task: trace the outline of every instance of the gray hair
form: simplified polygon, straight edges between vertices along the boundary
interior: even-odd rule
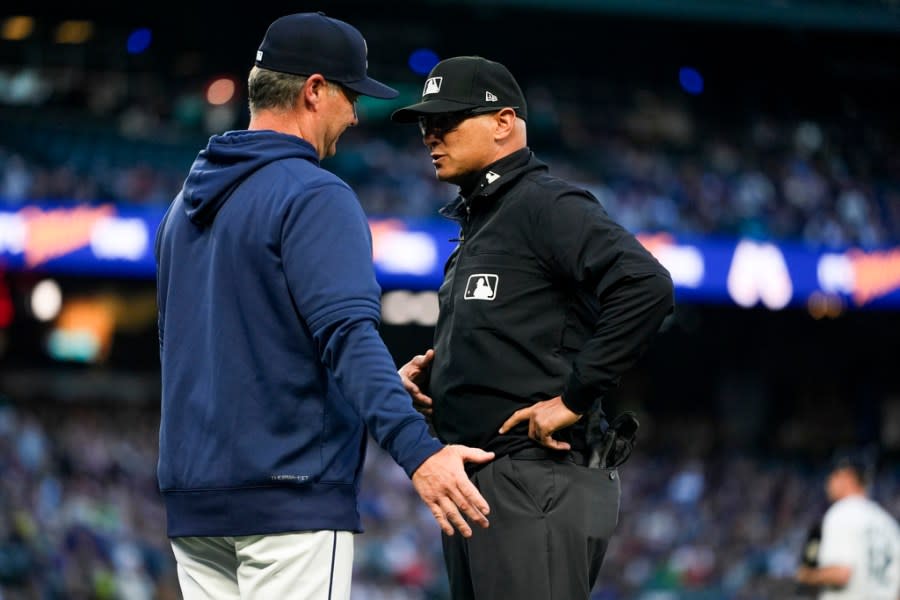
[[[294,107],[297,97],[306,81],[308,76],[278,72],[255,66],[251,69],[248,78],[248,86],[249,108],[252,115],[257,111],[269,109],[278,110],[289,110]]]

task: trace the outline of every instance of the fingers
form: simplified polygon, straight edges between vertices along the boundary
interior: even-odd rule
[[[407,393],[412,397],[413,404],[417,411],[427,416],[432,415],[432,406],[433,402],[431,398],[422,392],[420,387],[410,378],[410,372],[407,364],[400,372],[402,384]]]
[[[454,531],[453,527],[448,521],[442,507],[438,504],[433,504],[429,505],[433,516],[443,532],[444,533],[449,536],[454,536]]]
[[[490,524],[483,513],[472,503],[466,500],[462,493],[455,491],[448,495],[442,496],[435,502],[429,505],[435,519],[445,534],[452,537],[457,529],[465,537],[472,537],[472,528],[463,516],[463,512],[473,521],[483,528],[487,528]],[[480,494],[475,490],[474,494],[480,498]]]
[[[423,393],[419,392],[411,393],[414,405],[418,408],[432,408],[433,402],[431,398]]]
[[[557,450],[570,450],[572,446],[568,443],[557,440],[551,436],[546,436],[536,440],[541,444],[546,447]]]
[[[490,511],[489,505],[475,486],[470,481],[466,480],[460,487],[458,494],[454,494],[453,499],[454,503],[474,522],[483,528],[489,527],[489,521],[487,517]]]
[[[489,512],[489,505],[471,481],[463,475],[448,487],[447,496],[451,502],[450,506],[451,510],[445,510],[448,519],[466,538],[472,535],[471,527],[462,517],[462,513],[471,521],[483,528],[488,528],[489,522],[486,516]]]
[[[529,424],[529,437],[545,447],[558,450],[569,450],[571,447],[569,443],[563,442],[551,437],[555,430],[552,428],[546,429],[539,423],[537,418],[532,418]]]
[[[521,409],[513,413],[501,426],[499,430],[499,434],[504,434],[520,422],[530,419],[533,411],[532,407]]]
[[[483,463],[489,462],[495,458],[495,452],[489,452],[476,448],[454,445],[464,462]]]
[[[453,535],[453,528],[459,531],[466,538],[471,537],[472,533],[471,527],[463,517],[455,503],[449,497],[443,497],[440,503],[444,514],[451,527],[449,535]]]
[[[430,408],[417,405],[414,405],[415,410],[421,414],[429,417],[434,414],[433,413],[433,409]]]
[[[433,411],[433,404],[432,399],[428,396],[420,392],[412,395],[413,405],[416,410],[422,414],[428,416],[432,415]]]
[[[431,511],[435,519],[446,535],[453,535],[454,529],[459,531],[464,537],[472,536],[472,529],[463,514],[480,527],[488,527],[489,523],[486,516],[489,512],[489,505],[466,474],[464,468],[464,457],[471,456],[476,460],[491,459],[494,454],[462,446],[447,446],[427,459],[413,474],[412,479],[414,487]]]
[[[519,423],[528,420],[528,437],[549,448],[559,450],[567,450],[571,449],[571,444],[559,441],[552,437],[555,428],[546,429],[542,427],[535,410],[534,406],[518,410],[514,413],[504,422],[500,428],[499,433],[504,434]]]
[[[417,394],[421,394],[420,388],[407,376],[401,371],[401,380],[404,388],[411,396],[415,396]]]
[[[419,387],[414,383],[408,380],[404,380],[404,388],[413,399],[414,403],[423,405],[424,406],[430,406],[432,402],[430,397],[423,393]]]

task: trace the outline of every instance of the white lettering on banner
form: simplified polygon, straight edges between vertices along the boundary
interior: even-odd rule
[[[675,285],[684,287],[697,288],[702,284],[705,272],[705,263],[702,255],[696,247],[685,245],[673,245],[669,246],[660,246],[654,254],[659,261],[669,272]]]
[[[819,285],[823,291],[831,293],[842,293],[849,294],[853,293],[855,286],[855,273],[851,259],[845,254],[825,253],[820,258],[817,265],[817,274]]]
[[[696,246],[676,244],[674,238],[668,234],[662,233],[660,234],[638,234],[637,239],[669,272],[675,285],[681,287],[697,288],[702,285],[705,274],[705,260],[701,251]]]
[[[775,245],[767,243],[759,243],[747,240],[743,240],[737,244],[727,278],[727,288],[730,296],[738,305],[748,308],[754,306],[760,301],[771,310],[779,310],[787,306],[793,294],[793,286],[783,254]]]
[[[386,231],[374,238],[374,254],[376,266],[386,272],[416,275],[428,275],[435,269],[438,257],[434,239],[429,234],[421,232],[399,231]]]
[[[140,260],[147,253],[149,237],[146,224],[141,219],[133,218],[119,218],[112,217],[98,220],[91,233],[90,245],[93,253],[97,258],[110,260],[121,259],[135,261]]]
[[[19,254],[24,253],[27,229],[25,221],[18,213],[12,213],[0,212],[0,254],[4,253]]]

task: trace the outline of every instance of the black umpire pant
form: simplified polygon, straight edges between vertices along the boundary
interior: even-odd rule
[[[475,527],[471,538],[443,535],[443,550],[453,600],[587,600],[599,573],[609,540],[618,522],[620,485],[617,471],[584,467],[576,454],[551,452],[534,447],[500,458],[475,471],[472,480],[491,507],[488,530]]]

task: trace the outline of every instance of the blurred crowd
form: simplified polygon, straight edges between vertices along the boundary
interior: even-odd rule
[[[892,115],[864,114],[852,107],[837,112],[804,110],[762,112],[733,106],[712,108],[680,91],[649,91],[653,85],[612,90],[599,83],[564,81],[528,86],[530,144],[558,174],[570,177],[594,192],[610,213],[632,231],[661,231],[692,235],[722,235],[799,240],[811,245],[876,247],[900,241],[900,144]],[[109,201],[166,206],[177,191],[191,162],[210,134],[246,126],[246,110],[240,95],[225,106],[207,106],[199,95],[184,93],[168,98],[163,83],[149,78],[130,83],[110,76],[70,80],[64,91],[51,91],[66,77],[47,78],[45,97],[39,107],[21,103],[0,109],[0,205],[9,208],[40,200]],[[414,127],[389,124],[385,111],[364,99],[360,105],[361,126],[348,131],[339,143],[339,153],[324,164],[352,184],[368,214],[431,217],[455,194],[455,188],[435,181],[429,158]]]
[[[157,491],[155,474],[158,422],[139,409],[72,406],[62,410],[45,407],[20,408],[6,402],[0,405],[0,531],[0,596],[3,600],[110,599],[148,600],[179,597],[164,526],[165,513]]]
[[[172,555],[165,537],[165,516],[155,479],[158,416],[155,407],[44,403],[21,405],[6,400],[0,410],[0,599],[109,599],[178,599],[179,594]],[[621,469],[623,490],[620,522],[592,600],[748,600],[795,597],[796,588],[791,580],[807,530],[827,506],[823,491],[824,465],[812,461],[769,459],[761,455],[708,452],[714,423],[677,427],[664,445],[642,441],[633,457]],[[371,445],[365,467],[360,504],[366,532],[356,538],[354,600],[436,600],[448,598],[437,524],[414,492],[406,475],[377,446]],[[900,472],[881,471],[873,493],[894,515],[900,515]]]

